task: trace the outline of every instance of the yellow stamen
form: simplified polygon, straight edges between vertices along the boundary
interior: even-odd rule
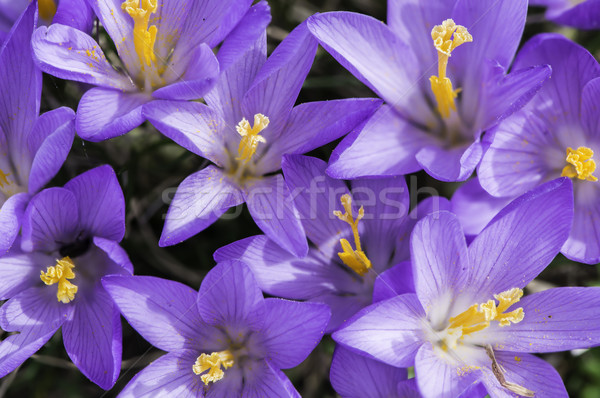
[[[58,282],[57,300],[63,303],[68,303],[74,299],[78,290],[77,286],[72,284],[68,279],[72,279],[76,277],[72,270],[75,266],[71,259],[68,256],[56,261],[56,266],[48,267],[46,272],[41,271],[40,279],[47,285],[52,285]]]
[[[48,22],[52,20],[57,10],[56,4],[54,0],[38,0],[38,10],[40,18]]]
[[[354,250],[348,240],[344,239],[340,240],[343,252],[338,252],[338,256],[344,263],[358,274],[362,276],[366,274],[371,267],[371,262],[362,250],[360,240],[358,229],[358,223],[364,216],[364,210],[363,206],[360,207],[357,218],[354,220],[352,209],[352,197],[348,194],[346,194],[341,197],[341,203],[345,210],[344,214],[337,210],[333,212],[334,215],[351,226],[355,242],[356,250]]]
[[[505,312],[509,307],[518,302],[523,295],[523,291],[517,287],[493,296],[499,302],[498,304],[493,300],[489,300],[485,303],[479,304],[474,304],[458,315],[449,319],[449,325],[447,329],[450,342],[448,345],[455,349],[457,341],[465,336],[484,329],[488,327],[492,321],[496,321],[502,327],[521,322],[524,318],[524,312],[522,307],[516,309],[510,312]]]
[[[436,49],[438,53],[438,76],[433,75],[430,78],[431,87],[437,102],[437,107],[438,111],[443,118],[449,118],[451,110],[456,111],[456,106],[454,101],[461,89],[454,90],[450,79],[446,75],[448,61],[452,51],[465,42],[472,42],[473,38],[465,27],[460,25],[456,25],[452,19],[447,19],[440,25],[436,25],[432,30],[431,35]]]
[[[7,177],[10,176],[10,173],[6,173],[2,170],[0,168],[0,188],[4,188],[6,184],[6,186],[10,185],[11,183],[8,179]]]
[[[209,355],[204,353],[199,356],[192,368],[195,374],[199,375],[207,370],[209,371],[201,376],[201,380],[207,385],[211,382],[215,382],[221,380],[224,376],[224,371],[220,368],[228,369],[234,365],[234,358],[232,353],[228,350],[218,352],[214,352]]]
[[[157,27],[153,25],[149,27],[150,15],[158,10],[158,0],[126,0],[121,5],[122,9],[126,11],[134,21],[134,27],[133,31],[134,41],[134,46],[139,58],[142,70],[144,70],[144,65],[150,67],[152,62],[156,62],[156,57],[154,51],[154,46],[156,39],[157,31]]]
[[[561,176],[565,177],[574,178],[576,177],[581,180],[585,180],[594,182],[599,180],[592,174],[596,168],[595,162],[592,158],[594,154],[593,150],[587,147],[582,146],[575,150],[570,147],[567,148],[566,153],[566,162],[569,164],[563,168]]]
[[[238,157],[235,159],[244,162],[249,161],[254,154],[259,143],[264,143],[266,142],[265,138],[260,135],[260,132],[266,128],[269,124],[269,118],[259,113],[254,115],[254,124],[251,128],[249,121],[243,118],[236,127],[237,132],[242,136],[238,150]]]

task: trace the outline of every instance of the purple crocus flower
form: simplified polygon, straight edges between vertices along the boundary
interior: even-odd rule
[[[469,177],[481,159],[483,149],[480,139],[482,133],[524,105],[550,75],[550,67],[539,66],[507,72],[520,41],[526,18],[527,0],[445,0],[411,1],[388,1],[388,25],[368,16],[346,12],[334,12],[312,16],[308,21],[309,28],[322,46],[348,70],[387,102],[362,128],[344,139],[333,153],[328,171],[332,177],[349,179],[364,176],[384,176],[408,174],[423,169],[432,176],[442,181],[463,181]]]
[[[119,396],[126,397],[172,396],[187,397],[299,397],[291,382],[280,370],[297,366],[303,361],[319,342],[329,318],[329,310],[324,304],[295,302],[272,298],[264,299],[248,267],[243,263],[233,261],[217,264],[205,277],[198,292],[180,283],[153,277],[112,276],[104,278],[103,283],[127,320],[145,339],[158,348],[168,353],[154,362],[132,379]]]
[[[397,367],[414,366],[419,388],[424,397],[454,397],[480,381],[492,397],[525,396],[568,396],[559,375],[549,364],[530,354],[585,348],[600,344],[600,288],[556,288],[522,297],[524,287],[543,270],[555,256],[568,236],[573,216],[572,182],[564,177],[538,187],[512,202],[467,246],[458,219],[450,212],[441,212],[426,217],[416,225],[411,236],[411,252],[416,293],[401,295],[380,302],[361,311],[340,330],[333,334],[334,340]]]
[[[75,133],[74,128],[74,114],[71,109],[62,107],[39,116],[42,81],[41,73],[35,66],[29,49],[31,36],[36,24],[36,4],[32,3],[17,21],[10,32],[7,40],[0,49],[0,206],[0,254],[4,254],[12,245],[20,229],[22,215],[31,196],[40,190],[58,171],[69,153]]]
[[[328,303],[333,313],[327,332],[335,330],[345,321],[358,311],[384,295],[394,295],[414,291],[410,264],[404,262],[410,258],[408,238],[412,229],[418,218],[447,205],[443,198],[433,198],[423,201],[408,215],[409,195],[403,176],[375,179],[360,179],[351,181],[351,192],[343,181],[333,179],[325,175],[326,163],[318,159],[299,155],[285,155],[283,165],[284,174],[311,246],[307,255],[304,259],[283,249],[272,239],[264,235],[249,237],[221,248],[214,253],[215,260],[238,259],[250,266],[262,290],[269,294],[290,299],[307,300]],[[393,279],[398,289],[388,292],[388,279]]]
[[[111,274],[131,274],[133,270],[127,255],[117,242],[123,238],[125,228],[123,195],[113,170],[108,166],[101,166],[82,174],[68,182],[64,188],[47,188],[33,197],[25,212],[20,249],[14,246],[10,252],[0,258],[0,299],[7,300],[0,308],[0,327],[7,332],[16,332],[0,342],[0,378],[12,371],[43,346],[61,326],[65,350],[73,362],[85,376],[102,388],[108,389],[113,386],[120,372],[121,360],[121,326],[119,312],[100,282],[103,276]]]
[[[556,23],[570,26],[582,29],[600,29],[600,0],[530,0],[530,5],[541,6],[547,7],[546,14],[546,18]]]
[[[274,241],[287,250],[299,256],[304,256],[308,249],[304,233],[288,189],[279,173],[273,174],[281,168],[282,155],[286,153],[304,153],[327,143],[345,134],[373,113],[381,102],[375,99],[349,99],[306,103],[293,107],[316,52],[317,44],[303,23],[290,33],[267,60],[265,33],[247,52],[230,52],[231,67],[223,71],[215,88],[205,96],[207,105],[196,102],[181,103],[157,101],[145,106],[144,114],[162,133],[192,152],[215,163],[189,176],[180,184],[168,211],[160,242],[161,246],[173,245],[191,237],[210,225],[228,209],[246,202],[250,212],[259,227]]]
[[[219,64],[212,50],[235,28],[234,34],[223,45],[225,54],[233,48],[241,51],[242,43],[252,42],[270,21],[269,7],[263,2],[249,9],[252,0],[209,0],[205,1],[153,0],[94,0],[89,2],[100,21],[114,42],[122,65],[116,71],[108,61],[98,43],[90,36],[76,29],[59,24],[39,28],[35,33],[32,42],[35,56],[42,70],[57,77],[91,84],[97,86],[86,92],[79,103],[76,122],[78,134],[85,140],[100,141],[124,134],[143,123],[142,105],[155,99],[188,100],[201,98],[214,84],[219,72]]]
[[[516,61],[517,68],[542,63],[551,64],[553,76],[525,108],[504,121],[485,140],[489,142],[489,147],[478,169],[479,183],[473,182],[459,191],[461,196],[453,201],[456,207],[463,208],[465,216],[478,214],[483,223],[493,217],[505,203],[546,181],[563,176],[573,179],[575,204],[573,225],[569,238],[561,250],[564,255],[573,260],[593,264],[600,262],[600,184],[593,154],[600,154],[600,108],[597,101],[600,96],[600,65],[587,50],[560,35],[544,34],[533,38],[523,47]],[[480,203],[487,203],[486,210]],[[473,206],[480,206],[476,212]]]

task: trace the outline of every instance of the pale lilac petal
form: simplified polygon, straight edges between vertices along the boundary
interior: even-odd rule
[[[300,257],[304,257],[308,250],[308,246],[304,230],[290,192],[281,174],[247,182],[244,192],[244,197],[251,215],[255,222],[267,236],[288,251]]]
[[[7,300],[21,292],[39,283],[40,279],[40,271],[56,262],[54,258],[38,252],[28,253],[23,252],[16,246],[6,254],[0,257],[0,300]]]
[[[265,300],[265,318],[263,328],[263,342],[266,353],[266,357],[277,369],[287,369],[299,365],[312,351],[322,338],[331,313],[326,305],[318,303],[298,302],[271,298]]]
[[[416,153],[416,159],[420,166],[431,176],[441,181],[463,181],[469,178],[479,163],[483,154],[483,148],[478,138],[472,144],[449,149],[439,146],[428,146],[421,149]]]
[[[38,118],[28,138],[28,147],[33,159],[30,172],[28,187],[29,192],[33,193],[39,190],[54,177],[66,159],[71,148],[75,132],[74,120],[75,116],[74,112],[70,108],[62,107],[46,113]]]
[[[597,191],[593,197],[594,203],[576,203],[574,210],[573,226],[569,237],[563,246],[560,252],[570,259],[588,264],[595,264],[600,262],[600,206],[597,201],[600,195]],[[584,187],[588,189],[594,189],[598,191],[597,187]],[[577,201],[579,196],[577,191],[575,195]],[[583,187],[575,187],[581,190]]]
[[[453,398],[458,396],[464,391],[477,381],[481,373],[479,370],[460,372],[460,367],[447,362],[436,353],[433,349],[431,343],[425,343],[421,347],[416,355],[415,362],[415,374],[419,389],[425,397]],[[471,365],[469,362],[464,365]],[[435,382],[430,381],[435,380]]]
[[[516,199],[503,209],[474,240],[469,247],[470,264],[474,266],[471,271],[472,275],[469,283],[476,287],[476,295],[487,300],[493,295],[514,288],[522,288],[541,272],[558,253],[570,232],[573,214],[573,197],[571,180],[565,178],[561,178],[542,185]]]
[[[210,47],[204,43],[191,51],[190,58],[183,74],[177,75],[168,72],[174,70],[167,64],[167,69],[164,75],[165,80],[173,83],[154,91],[151,95],[155,98],[173,100],[193,100],[202,98],[215,84],[219,74],[219,67],[217,59]]]
[[[199,352],[187,350],[186,351],[174,353],[169,353],[159,358],[143,369],[131,380],[119,394],[119,397],[126,398],[148,398],[160,396],[170,396],[184,398],[192,398],[203,397],[204,384],[200,381],[199,377],[193,373],[192,368],[199,354]]]
[[[347,349],[342,346],[337,346],[334,352],[330,372],[330,377],[331,383],[338,394],[345,398],[359,398],[392,397],[397,396],[397,389],[398,383],[406,379],[407,375],[406,369],[394,367],[372,359],[362,356]]]
[[[556,370],[549,364],[543,360],[533,355],[510,352],[496,351],[495,356],[498,363],[506,373],[504,375],[506,380],[526,388],[534,392],[536,397],[545,397],[568,398],[567,392],[560,376]],[[514,397],[515,395],[500,385],[495,376],[487,366],[483,371],[484,373],[483,382],[489,394],[494,397]]]
[[[244,97],[242,104],[242,110],[247,119],[258,113],[262,114],[270,118],[270,125],[261,133],[268,142],[279,135],[297,98],[303,83],[312,65],[317,48],[317,42],[310,34],[306,27],[306,23],[302,23],[292,31],[274,51],[258,73]]]
[[[43,71],[57,77],[68,80],[73,80],[120,90],[136,90],[135,85],[125,76],[117,71],[110,65],[98,43],[91,37],[85,33],[75,28],[58,24],[54,24],[49,27],[39,27],[34,33],[32,39],[33,52],[39,67]]]
[[[72,315],[62,326],[63,339],[66,351],[73,362],[85,376],[102,388],[108,390],[113,386],[119,375],[121,367],[122,342],[121,323],[119,312],[110,297],[104,289],[99,288],[92,292],[78,292],[77,300]]]
[[[61,325],[58,325],[53,328],[44,332],[40,332],[35,329],[27,329],[20,333],[11,335],[2,340],[0,344],[0,377],[3,377],[13,371],[25,361],[39,350],[54,334]]]
[[[329,261],[314,250],[309,250],[307,256],[301,259],[285,250],[264,235],[251,237],[232,243],[217,250],[214,255],[215,261],[220,262],[227,260],[239,260],[247,264],[251,269],[261,290],[271,295],[300,300],[312,298],[326,293],[338,291],[349,292],[355,290],[356,280],[350,273],[343,270],[340,264]]]
[[[479,234],[484,228],[498,213],[503,208],[515,197],[499,198],[492,196],[486,191],[481,186],[478,178],[473,178],[465,183],[455,191],[451,199],[452,211],[458,218],[465,234],[468,236],[474,236]]]
[[[296,390],[290,381],[284,373],[277,369],[277,366],[267,361],[254,361],[256,362],[243,368],[244,378],[244,383],[242,393],[238,396],[242,397],[253,398],[271,397],[276,398],[300,398],[300,394]]]
[[[494,326],[484,331],[485,339],[501,346],[502,350],[534,353],[566,351],[581,348],[589,348],[600,344],[600,287],[559,287],[526,296],[512,307],[517,308],[523,308],[524,318],[521,322],[506,327]]]
[[[213,166],[208,167],[187,177],[179,186],[168,211],[159,244],[161,246],[170,246],[184,241],[209,226],[231,207],[237,206],[243,202],[242,194],[234,183],[219,169]]]
[[[88,90],[80,100],[77,111],[76,125],[78,134],[82,139],[95,142],[101,141],[123,135],[138,126],[145,120],[142,114],[142,105],[149,102],[151,98],[143,93],[127,92],[100,87]]]
[[[229,161],[225,148],[225,143],[222,131],[230,128],[234,130],[234,126],[228,126],[219,116],[217,112],[201,103],[191,102],[159,101],[154,101],[144,106],[143,114],[161,133],[195,154],[207,158],[222,167]]]
[[[404,261],[387,270],[379,275],[375,281],[373,291],[373,301],[374,303],[392,298],[399,295],[409,293],[415,293],[414,281],[412,264],[408,261]]]
[[[31,199],[23,217],[21,246],[24,251],[53,251],[64,243],[70,243],[76,238],[79,232],[78,213],[78,204],[75,195],[67,189],[59,188],[49,188],[44,190]]]
[[[149,276],[107,276],[102,279],[103,285],[129,324],[149,342],[156,347],[165,351],[172,351],[195,348],[204,345],[211,349],[214,342],[208,341],[212,334],[216,334],[215,330],[203,322],[198,312],[196,305],[198,293],[192,289],[180,283]]]
[[[0,254],[6,253],[11,247],[15,241],[20,230],[26,207],[31,196],[26,193],[20,193],[10,197],[2,205],[0,209],[0,229],[2,233],[0,236]]]
[[[428,216],[418,222],[413,231],[411,238],[411,256],[413,264],[413,272],[416,292],[423,306],[427,308],[437,302],[440,297],[450,292],[462,290],[468,278],[470,266],[464,234],[456,216],[446,211],[442,211]]]
[[[281,166],[281,155],[286,154],[300,154],[308,152],[339,138],[349,132],[373,113],[381,105],[381,101],[376,99],[342,99],[344,100],[323,101],[304,103],[293,108],[291,112],[290,117],[281,134],[260,160],[256,167],[264,174],[278,170]]]
[[[242,396],[242,391],[244,387],[244,369],[234,365],[232,368],[228,369],[225,377],[217,383],[215,383],[207,390],[205,397],[208,398],[237,398]],[[264,361],[253,361],[252,368],[258,370],[262,370],[264,365]],[[264,375],[264,372],[260,372],[261,375]]]
[[[600,138],[600,119],[600,106],[597,100],[600,96],[600,78],[596,78],[591,80],[584,86],[581,101],[581,110],[582,112],[581,119],[583,126],[587,129],[586,132],[590,138]]]
[[[200,287],[197,301],[198,311],[205,322],[212,325],[228,326],[240,326],[249,328],[253,330],[260,330],[264,322],[266,307],[262,294],[249,268],[244,263],[237,261],[225,261],[216,265],[205,277]]]
[[[328,174],[336,178],[351,179],[366,176],[387,176],[408,174],[422,169],[415,157],[421,148],[436,144],[435,138],[429,136],[426,132],[415,127],[400,117],[390,106],[384,105],[369,119],[363,127],[358,128],[344,139],[333,152],[328,170]]]
[[[408,46],[383,23],[369,16],[346,12],[333,12],[312,16],[309,20],[309,29],[323,47],[347,69],[405,117],[410,120],[424,124],[431,115],[431,111],[423,96],[419,82],[422,72],[415,55]]]
[[[421,325],[426,315],[420,302],[415,294],[405,294],[385,301],[374,304],[362,310],[346,323],[344,327],[336,332],[332,336],[335,341],[341,344],[366,353],[392,366],[403,367],[413,366],[416,353],[423,343],[422,329]]]

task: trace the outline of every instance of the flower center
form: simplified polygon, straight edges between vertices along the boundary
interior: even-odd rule
[[[237,160],[243,163],[248,162],[255,153],[259,143],[266,143],[266,139],[259,134],[269,125],[269,118],[260,113],[254,115],[254,125],[251,127],[247,119],[243,118],[236,127],[237,132],[242,136],[239,144]]]
[[[592,158],[594,154],[593,150],[587,147],[582,146],[575,150],[570,147],[567,148],[566,153],[566,161],[568,164],[562,170],[561,176],[565,177],[574,178],[576,177],[581,180],[585,180],[594,182],[599,180],[592,174],[596,168],[595,162]]]
[[[432,30],[431,34],[434,45],[438,53],[438,76],[434,75],[430,77],[431,88],[436,99],[438,111],[443,118],[449,118],[451,110],[456,111],[455,99],[461,89],[454,90],[450,79],[446,75],[448,61],[452,51],[465,42],[472,42],[473,38],[464,26],[456,25],[452,19],[447,19],[440,25],[436,25]]]
[[[207,385],[211,382],[215,382],[221,380],[224,376],[224,371],[220,368],[228,369],[234,365],[234,358],[232,353],[228,350],[218,352],[214,352],[209,355],[204,353],[199,356],[192,368],[194,373],[197,375],[201,375],[201,380]],[[208,370],[208,372],[202,375],[202,373]]]
[[[52,285],[58,282],[57,300],[66,304],[73,300],[78,290],[77,286],[72,284],[68,279],[72,279],[76,277],[72,269],[76,266],[68,256],[56,261],[56,265],[54,266],[48,267],[46,272],[41,271],[40,279],[47,285]]]
[[[348,240],[344,239],[340,239],[340,243],[344,252],[338,252],[338,255],[345,265],[349,267],[361,276],[365,275],[371,267],[371,262],[362,250],[360,240],[358,229],[358,223],[364,216],[364,210],[363,206],[360,207],[357,218],[354,220],[352,209],[352,199],[349,194],[345,194],[341,198],[342,205],[345,210],[344,214],[337,210],[333,212],[334,215],[351,226],[355,242],[356,250],[354,250]]]
[[[38,0],[38,10],[40,18],[46,21],[51,21],[53,18],[57,10],[56,4],[54,0]]]
[[[7,198],[11,197],[17,193],[25,191],[13,178],[11,173],[5,173],[4,170],[0,169],[0,190],[5,196]]]
[[[157,32],[157,27],[153,25],[149,27],[150,15],[156,11],[158,7],[158,0],[126,0],[121,5],[122,9],[126,11],[134,21],[133,37],[135,49],[140,61],[142,72],[145,66],[151,67],[153,62],[157,60],[154,52],[154,48]]]
[[[458,315],[449,319],[449,326],[445,329],[446,335],[443,339],[444,345],[441,347],[446,351],[448,347],[455,349],[458,341],[473,333],[487,328],[492,321],[496,321],[502,327],[521,322],[524,317],[524,312],[522,307],[516,309],[510,312],[505,312],[510,306],[519,301],[523,294],[522,290],[518,288],[514,288],[493,296],[499,302],[498,304],[493,300],[489,300],[485,303],[479,304],[474,304],[466,310]]]

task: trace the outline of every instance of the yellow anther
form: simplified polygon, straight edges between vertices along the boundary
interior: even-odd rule
[[[344,239],[340,240],[343,252],[338,252],[338,256],[344,263],[358,274],[362,276],[366,274],[371,267],[371,262],[362,250],[360,240],[358,229],[358,223],[364,216],[364,210],[363,206],[360,207],[357,218],[354,220],[352,209],[352,199],[349,194],[345,194],[341,198],[342,205],[345,210],[344,214],[337,210],[333,212],[334,215],[351,226],[355,242],[356,250],[354,250],[348,240]]]
[[[152,62],[156,62],[156,57],[154,52],[154,48],[157,32],[157,27],[153,25],[149,27],[150,15],[158,10],[158,0],[126,0],[121,5],[122,9],[126,11],[134,21],[134,27],[133,31],[134,41],[134,46],[139,58],[142,70],[144,70],[144,65],[150,67]]]
[[[68,303],[74,299],[78,290],[77,286],[72,284],[68,279],[72,279],[76,277],[72,269],[76,266],[68,256],[56,261],[56,266],[48,267],[46,272],[41,271],[40,279],[47,285],[52,285],[58,282],[57,300],[63,303]]]
[[[57,10],[56,4],[54,0],[38,0],[38,10],[40,18],[46,21],[51,21],[53,18]]]
[[[269,118],[260,113],[254,115],[254,124],[251,128],[249,121],[244,118],[240,121],[236,127],[237,132],[242,136],[238,150],[238,156],[236,160],[245,162],[249,161],[254,154],[259,143],[264,143],[266,142],[265,138],[260,135],[260,132],[264,130],[269,124]]]
[[[581,180],[585,180],[594,182],[599,180],[592,174],[596,168],[595,162],[592,158],[594,154],[593,150],[583,146],[574,151],[570,146],[566,151],[566,162],[569,164],[563,168],[561,175],[565,177],[574,178],[576,177]]]
[[[443,118],[449,118],[451,110],[456,111],[456,106],[454,101],[461,89],[454,90],[450,79],[446,75],[448,60],[451,55],[452,51],[462,44],[468,42],[472,42],[473,38],[466,28],[460,25],[456,25],[452,19],[447,19],[440,25],[436,25],[433,29],[431,33],[434,45],[438,53],[438,76],[433,75],[430,78],[431,87],[437,102],[437,107],[438,111]]]
[[[199,356],[192,368],[195,374],[199,375],[208,370],[209,371],[201,376],[201,380],[207,385],[211,382],[215,382],[221,380],[224,376],[224,371],[220,368],[228,369],[234,365],[234,358],[232,353],[228,350],[218,352],[214,352],[209,355],[204,353]]]
[[[4,171],[0,169],[0,188],[4,188],[6,184],[6,186],[10,185],[12,183],[8,180],[8,176],[10,176],[10,173],[5,173]]]

